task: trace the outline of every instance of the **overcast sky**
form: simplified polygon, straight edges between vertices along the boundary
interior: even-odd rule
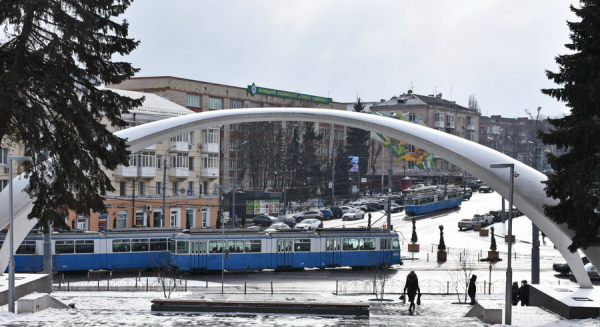
[[[140,40],[140,46],[124,59],[142,70],[136,76],[172,76],[241,87],[254,83],[262,87],[329,97],[338,102],[354,102],[358,96],[364,101],[377,101],[401,94],[412,88],[418,94],[442,93],[444,98],[467,107],[469,95],[475,95],[484,115],[500,114],[506,117],[526,117],[525,108],[534,112],[541,106],[541,116],[559,117],[565,112],[565,105],[541,93],[539,89],[556,87],[545,75],[545,69],[557,71],[554,56],[568,52],[564,45],[570,41],[566,20],[574,21],[578,18],[569,10],[569,3],[578,4],[576,0],[483,1],[479,0],[433,1],[350,1],[305,0],[295,1],[260,1],[136,0],[124,15],[130,23],[130,36]]]

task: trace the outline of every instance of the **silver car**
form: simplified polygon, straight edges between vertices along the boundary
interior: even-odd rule
[[[357,209],[350,209],[349,211],[343,214],[342,219],[345,220],[350,220],[363,219],[365,214],[364,215],[364,211]]]
[[[323,223],[318,219],[306,219],[296,225],[296,228],[308,230],[313,229],[321,228],[323,227]]]

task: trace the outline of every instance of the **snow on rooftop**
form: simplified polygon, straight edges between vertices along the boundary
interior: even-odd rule
[[[139,113],[151,115],[169,116],[172,117],[193,114],[195,111],[190,110],[155,94],[124,90],[114,89],[109,89],[112,91],[121,95],[127,96],[134,99],[138,99],[145,96],[144,104],[140,107],[130,110],[131,113]]]

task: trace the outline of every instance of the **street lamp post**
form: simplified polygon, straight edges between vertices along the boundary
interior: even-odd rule
[[[512,242],[512,213],[513,201],[514,179],[516,177],[514,171],[514,163],[508,163],[504,164],[491,164],[489,168],[510,168],[510,184],[509,203],[508,226],[508,251],[507,262],[505,298],[505,325],[511,325],[512,311],[511,313],[512,307],[511,298],[512,290],[511,286],[512,282],[512,269],[511,264]]]
[[[10,250],[9,265],[9,311],[13,313],[15,312],[14,304],[15,298],[15,272],[14,249],[14,238],[13,205],[13,188],[12,161],[16,160],[23,161],[32,161],[32,158],[28,156],[14,157],[8,156],[9,172],[9,222],[10,226],[9,231],[10,241],[9,252]]]
[[[539,249],[540,245],[539,234],[539,229],[536,224],[532,222],[532,259],[531,263],[532,267],[532,284],[539,284],[540,270],[540,256]],[[538,140],[536,135],[534,145],[533,166],[536,170],[541,171],[542,169],[541,158],[541,154],[539,151]],[[538,130],[538,123],[541,107],[537,107],[537,114],[535,118],[535,130],[536,134]],[[525,111],[533,120],[533,117],[529,111],[526,108]]]

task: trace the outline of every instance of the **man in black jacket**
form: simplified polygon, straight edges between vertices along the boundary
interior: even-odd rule
[[[471,300],[470,304],[472,305],[476,304],[476,298],[475,300],[476,290],[476,282],[477,276],[473,274],[469,282],[468,289],[468,294]]]

